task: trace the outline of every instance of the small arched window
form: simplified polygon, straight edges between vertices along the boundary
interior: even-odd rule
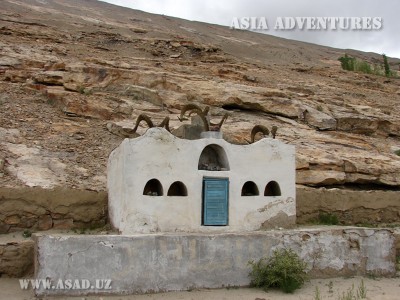
[[[152,178],[154,179],[149,180],[146,184],[143,191],[143,195],[152,196],[162,196],[163,194],[163,189],[161,184],[159,180]]]
[[[281,196],[281,192],[279,184],[275,181],[271,181],[265,186],[264,196]]]
[[[257,185],[252,181],[247,181],[243,186],[241,192],[241,196],[255,196],[259,195],[259,191]]]
[[[172,183],[168,190],[167,195],[168,196],[187,196],[187,190],[186,185],[179,181],[175,181],[177,182]]]
[[[210,144],[204,148],[200,156],[198,164],[198,170],[219,171],[229,171],[229,164],[227,156],[225,150],[221,146],[214,144]]]

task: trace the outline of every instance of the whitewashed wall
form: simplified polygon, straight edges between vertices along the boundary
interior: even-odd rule
[[[108,166],[109,213],[112,224],[124,234],[158,232],[253,231],[266,224],[270,227],[291,227],[295,222],[296,209],[295,196],[295,146],[285,144],[275,139],[265,138],[251,145],[233,145],[222,139],[207,138],[196,140],[186,140],[177,138],[162,128],[151,128],[143,136],[133,139],[126,139],[110,154]],[[202,191],[203,177],[214,177],[229,178],[229,226],[202,226]],[[225,151],[230,165],[230,171],[214,171],[198,170],[198,163],[201,153],[205,147],[212,144],[220,145]],[[143,195],[143,190],[147,182],[154,178],[158,179],[163,187],[163,196],[153,196]],[[186,185],[188,196],[167,196],[168,189],[174,181],[181,181]],[[246,181],[256,182],[260,194],[256,196],[241,196],[241,188]],[[264,189],[267,183],[272,180],[279,183],[282,196],[264,196]]]

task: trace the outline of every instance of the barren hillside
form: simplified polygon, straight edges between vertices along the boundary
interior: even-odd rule
[[[393,152],[400,149],[400,79],[395,79],[343,71],[337,59],[346,51],[203,23],[150,14],[119,7],[93,0],[2,0],[0,4],[0,178],[2,187],[35,186],[50,188],[58,186],[102,191],[106,190],[106,166],[108,154],[124,139],[117,134],[119,126],[132,127],[137,115],[147,112],[157,124],[167,115],[171,118],[171,128],[178,128],[181,124],[177,118],[182,104],[191,103],[211,107],[212,120],[218,121],[226,111],[231,111],[231,116],[222,129],[227,140],[236,143],[248,143],[253,125],[278,126],[277,138],[297,146],[297,184],[313,186],[350,186],[354,187],[396,189],[400,187],[400,157]],[[374,63],[381,59],[379,54],[351,51],[351,54]],[[399,60],[390,59],[391,68],[398,69]],[[147,128],[141,127],[138,132],[143,133]]]

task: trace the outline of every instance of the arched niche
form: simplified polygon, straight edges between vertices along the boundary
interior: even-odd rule
[[[248,181],[246,182],[245,182],[243,186],[242,185],[241,196],[255,196],[259,195],[259,191],[257,185],[252,181]]]
[[[281,196],[281,190],[279,184],[275,181],[270,181],[266,186],[264,192],[264,196]]]
[[[179,181],[175,181],[177,182],[173,182],[169,188],[167,194],[167,196],[187,196],[187,190],[186,185]]]
[[[146,184],[143,191],[143,195],[152,196],[162,196],[163,194],[163,188],[159,180],[158,180],[154,178],[150,180],[146,183]]]
[[[227,156],[225,151],[220,145],[212,144],[205,147],[201,153],[198,164],[198,170],[217,171],[229,171],[229,164]]]

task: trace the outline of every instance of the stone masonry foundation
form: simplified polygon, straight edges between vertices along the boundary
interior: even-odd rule
[[[348,276],[369,274],[391,276],[395,274],[395,241],[392,231],[385,229],[331,227],[275,231],[263,231],[243,233],[201,234],[145,234],[128,236],[124,235],[84,235],[78,236],[58,235],[36,236],[36,248],[35,275],[37,279],[50,279],[54,284],[59,280],[89,280],[93,285],[95,280],[112,279],[111,289],[106,290],[96,289],[41,289],[36,291],[39,296],[54,294],[80,295],[89,294],[127,294],[182,290],[197,288],[217,288],[233,286],[245,286],[249,284],[249,260],[256,260],[271,255],[274,249],[291,248],[307,262],[310,275],[316,277]]]

